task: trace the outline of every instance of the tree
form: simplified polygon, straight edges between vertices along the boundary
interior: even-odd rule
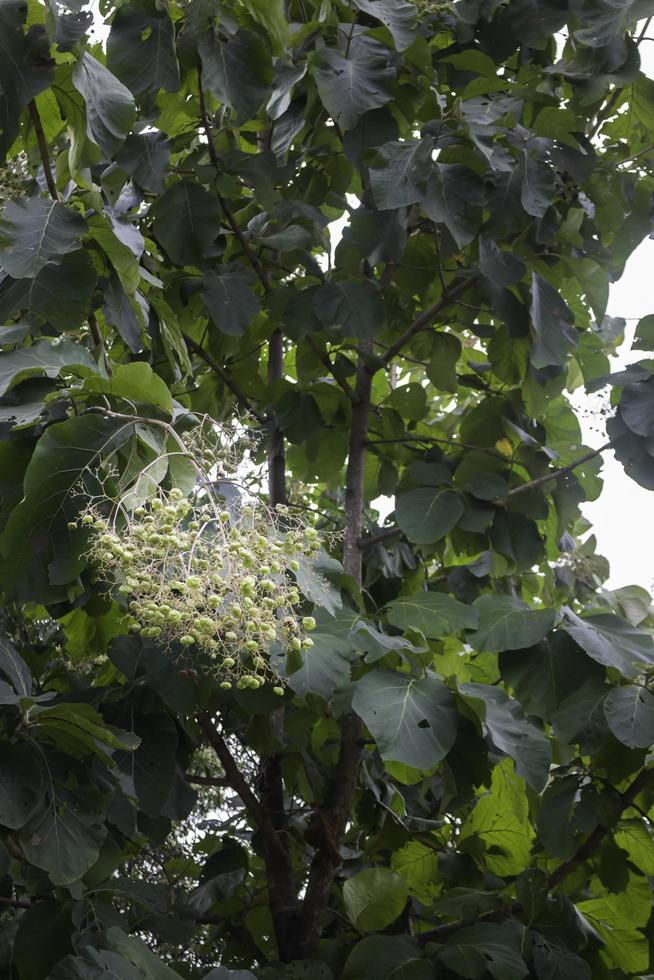
[[[0,10],[0,154],[4,163],[0,238],[0,591],[4,597],[0,638],[0,961],[11,980],[230,978],[616,978],[650,972],[654,792],[648,752],[654,741],[654,621],[645,589],[603,589],[608,570],[579,507],[600,494],[602,451],[614,450],[630,478],[654,489],[653,360],[611,376],[609,356],[623,339],[625,321],[605,316],[608,288],[652,226],[654,83],[639,70],[653,0],[192,0],[188,3],[50,1],[1,0]],[[610,386],[606,446],[585,447],[568,394]],[[636,349],[654,350],[653,320],[647,316],[636,329]]]

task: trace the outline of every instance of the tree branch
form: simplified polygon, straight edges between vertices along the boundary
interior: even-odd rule
[[[102,334],[94,312],[88,314],[87,320],[92,338],[97,350],[101,353],[106,372],[110,378],[112,374],[112,370],[111,366]]]
[[[27,900],[13,899],[0,896],[0,907],[4,906],[8,908],[25,909],[31,908],[34,903]]]
[[[186,780],[191,783],[197,785],[215,787],[222,787],[230,785],[228,779],[224,776],[213,777],[195,773],[186,773],[185,776]]]
[[[252,404],[240,388],[233,380],[227,371],[196,341],[184,332],[182,335],[187,347],[191,350],[207,364],[221,380],[224,384],[232,393],[240,405],[262,425],[266,424],[266,419]]]
[[[336,373],[334,366],[326,352],[321,351],[313,338],[310,335],[306,337],[306,342],[314,354],[345,393],[350,401],[354,402],[356,398],[354,390],[347,381]]]
[[[612,446],[610,441],[598,449],[593,450],[571,463],[552,472],[507,491],[507,499],[515,495],[540,486],[551,481],[556,480],[567,474],[586,462],[593,459]]]
[[[47,142],[43,128],[41,118],[35,100],[31,100],[28,105],[28,108],[35,132],[46,183],[51,197],[55,201],[59,201],[60,199],[52,171]]]
[[[283,434],[277,425],[273,421],[273,429],[270,435],[270,440],[268,450],[268,478],[269,502],[272,507],[286,503],[286,485],[284,441]],[[268,384],[272,385],[283,377],[283,335],[281,329],[275,329],[269,339],[268,352]]]
[[[431,324],[433,320],[457,298],[473,286],[477,281],[477,277],[475,276],[463,280],[456,285],[448,288],[438,301],[419,315],[416,319],[404,332],[387,350],[381,359],[384,365],[388,364],[416,334],[425,329]]]

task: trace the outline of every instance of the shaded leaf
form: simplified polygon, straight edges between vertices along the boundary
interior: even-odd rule
[[[609,727],[617,739],[630,748],[648,747],[654,743],[654,697],[647,688],[636,684],[614,688],[610,691],[604,704],[604,710]]]
[[[389,604],[386,609],[388,619],[391,624],[403,630],[415,629],[423,633],[424,637],[436,639],[464,629],[474,629],[478,622],[478,614],[474,607],[468,606],[449,595],[438,592],[427,592],[398,598]]]
[[[153,227],[155,237],[165,249],[172,261],[180,265],[200,265],[208,248],[218,235],[220,224],[220,213],[218,201],[214,196],[197,184],[189,181],[179,181],[170,186],[166,191],[155,203],[150,212],[154,222]]]
[[[368,932],[380,930],[389,925],[401,914],[408,898],[408,887],[406,881],[398,874],[388,868],[369,868],[361,871],[346,880],[343,887],[343,900],[348,917],[359,931]]]
[[[173,93],[179,86],[179,71],[175,49],[174,27],[166,9],[152,0],[140,0],[139,4],[131,3],[120,6],[114,15],[106,45],[108,69],[137,97],[148,93],[156,94],[161,88]]]
[[[459,496],[452,490],[441,490],[437,492],[429,488],[419,488],[399,495],[396,500],[395,514],[398,525],[410,541],[417,543],[434,543],[442,539],[458,522],[464,511],[464,506]]]
[[[202,60],[203,79],[214,97],[233,110],[241,121],[252,118],[268,99],[272,80],[272,62],[270,52],[262,38],[253,32],[242,27],[231,39],[222,41],[214,28],[200,39],[198,50]]]
[[[233,336],[242,336],[246,331],[251,321],[260,309],[259,301],[251,288],[253,277],[252,273],[239,263],[232,263],[204,273],[202,295],[213,323],[221,332]]]
[[[479,625],[477,631],[469,636],[469,641],[475,649],[490,652],[500,652],[504,650],[514,650],[536,645],[554,625],[555,613],[550,609],[533,609],[520,600],[511,597],[484,595],[477,599],[472,606],[479,612]]]
[[[75,87],[84,98],[88,125],[92,139],[98,144],[106,158],[110,158],[124,142],[135,120],[135,106],[132,94],[111,72],[86,51],[83,51],[73,71],[72,80]]]
[[[79,213],[57,202],[40,198],[11,201],[5,205],[0,221],[0,265],[13,278],[34,278],[48,262],[80,247],[79,240],[86,230],[86,223]]]
[[[347,58],[334,48],[324,47],[316,52],[313,74],[320,98],[333,119],[345,130],[352,129],[364,113],[386,104],[392,98],[395,71],[391,63],[391,52],[381,44],[371,38],[363,37],[351,44]]]
[[[625,677],[632,678],[650,668],[654,662],[654,642],[649,634],[632,626],[618,616],[607,613],[580,618],[571,609],[566,609],[566,620],[561,626],[591,658],[604,665],[617,668]]]

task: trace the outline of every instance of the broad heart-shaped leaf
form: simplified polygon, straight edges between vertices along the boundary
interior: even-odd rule
[[[640,436],[651,438],[654,433],[654,377],[634,384],[626,385],[620,398],[621,418],[631,431]]]
[[[79,956],[67,955],[61,960],[49,974],[48,980],[106,980],[143,980],[143,974],[131,963],[117,953],[103,949],[97,950],[87,945]]]
[[[524,927],[513,921],[499,925],[483,922],[458,930],[438,953],[438,959],[459,976],[470,978],[480,978],[487,972],[497,980],[521,980],[530,972],[522,956]]]
[[[529,818],[529,805],[523,782],[513,771],[513,762],[509,759],[503,759],[492,771],[490,792],[483,793],[461,829],[461,843],[471,836],[480,840],[485,846],[485,862],[490,871],[500,876],[519,875],[531,862],[531,850],[534,834]]]
[[[346,686],[350,679],[350,667],[349,656],[351,644],[342,638],[316,632],[312,635],[313,647],[302,650],[300,655],[302,664],[298,670],[288,676],[288,685],[299,697],[304,698],[309,694],[317,694],[326,699],[331,698],[337,690]]]
[[[172,148],[172,141],[160,132],[130,134],[116,157],[116,164],[128,174],[139,187],[156,194],[160,194],[164,192],[166,176]]]
[[[344,965],[342,976],[342,980],[399,980],[403,976],[410,980],[433,980],[433,965],[429,959],[423,957],[417,941],[407,934],[387,935],[370,935],[359,941],[353,948]]]
[[[432,155],[434,142],[430,139],[391,141],[378,148],[374,165],[370,167],[370,183],[375,204],[381,210],[394,209],[416,203],[423,199],[427,191],[428,181],[433,168]]]
[[[575,348],[578,342],[578,335],[574,325],[574,315],[554,287],[537,273],[533,271],[531,289],[532,301],[530,309],[531,322],[534,336],[534,343],[529,353],[530,360],[534,367],[539,368],[564,365],[570,352]]]
[[[124,771],[132,776],[135,789],[143,811],[149,816],[154,817],[159,815],[169,796],[175,778],[176,754],[178,735],[174,719],[168,714],[153,714],[141,717],[135,725],[136,733],[140,739],[140,744],[136,751],[117,755],[116,761]]]
[[[90,255],[81,249],[63,256],[60,262],[52,262],[45,265],[34,279],[13,279],[8,277],[0,283],[0,320],[8,319],[19,311],[40,316],[62,332],[70,331],[80,326],[87,319],[97,279],[97,275]]]
[[[260,310],[259,302],[251,287],[254,279],[253,273],[240,263],[234,262],[206,272],[203,278],[202,296],[212,321],[221,332],[233,336],[243,336],[253,318]]]
[[[654,744],[654,697],[647,688],[637,684],[612,688],[604,704],[604,710],[609,727],[619,741],[631,748],[645,748]]]
[[[205,85],[216,99],[233,110],[241,122],[252,118],[269,97],[272,80],[272,61],[270,51],[260,36],[242,27],[231,39],[222,41],[217,30],[212,29],[201,38],[198,47],[202,62],[202,77]]]
[[[415,5],[401,0],[353,0],[355,6],[360,10],[369,14],[383,23],[391,33],[397,50],[402,51],[411,45],[416,36],[415,28],[417,17],[417,10]]]
[[[428,184],[427,194],[422,203],[423,209],[434,222],[444,224],[460,249],[472,241],[480,226],[482,215],[481,207],[484,201],[484,184],[480,177],[468,168],[455,164],[436,164]]]
[[[83,388],[84,392],[106,394],[121,398],[130,402],[155,405],[171,416],[173,411],[173,401],[171,393],[162,378],[155,374],[148,362],[134,362],[126,364],[121,364],[114,368],[111,378],[104,378],[97,376],[85,379]]]
[[[513,597],[484,595],[475,600],[473,607],[479,612],[479,623],[477,631],[467,638],[476,651],[499,652],[530,647],[540,642],[553,626],[555,621],[555,612],[550,609],[533,609],[523,602]]]
[[[114,16],[107,41],[107,66],[135,96],[142,96],[147,93],[155,93],[162,89],[172,92],[179,88],[179,71],[175,49],[175,36],[173,24],[165,7],[157,4],[152,0],[141,0],[139,4],[131,3],[119,7]]]
[[[406,881],[395,872],[387,868],[380,867],[364,869],[346,880],[343,886],[343,900],[348,917],[359,932],[371,932],[380,930],[391,924],[402,912],[408,898],[408,886]]]
[[[627,678],[632,678],[654,665],[654,642],[649,634],[632,626],[617,615],[609,614],[594,615],[582,618],[569,609],[565,609],[566,620],[561,626],[591,658],[608,667],[615,667]]]
[[[453,490],[439,490],[426,487],[409,491],[398,496],[396,500],[395,513],[397,524],[410,541],[421,544],[430,544],[441,540],[458,522],[464,511],[464,506],[459,496]]]
[[[384,303],[376,284],[368,280],[328,281],[316,291],[313,300],[314,309],[323,326],[339,328],[345,336],[361,338],[370,338],[383,327],[385,312]]]
[[[43,24],[34,24],[26,34],[22,29],[28,12],[27,7],[22,4],[5,0],[0,18],[0,162],[4,162],[5,156],[12,146],[18,134],[21,113],[28,102],[50,86],[52,79],[52,63],[50,55],[50,42]]]
[[[179,974],[168,966],[140,939],[135,936],[131,936],[112,924],[106,931],[105,935],[107,944],[112,950],[128,960],[139,970],[140,975],[146,980],[177,980]]]
[[[644,17],[650,16],[652,12],[652,5],[651,0],[621,0],[617,3],[613,0],[600,0],[584,13],[583,26],[574,32],[574,37],[583,44],[592,48],[602,48],[608,46],[614,41],[622,38],[629,25]]]
[[[604,943],[603,956],[612,965],[629,975],[637,975],[649,970],[649,946],[648,941],[641,930],[645,927],[651,913],[651,888],[646,878],[630,874],[627,889],[613,893],[607,891],[602,896],[577,903],[576,908],[599,934]]]
[[[547,780],[551,761],[551,746],[543,732],[525,718],[524,713],[519,703],[508,696],[502,689],[488,685],[468,683],[460,685],[459,690],[464,697],[483,702],[479,706],[473,705],[480,715],[495,746],[514,760],[517,774],[524,778],[528,785],[538,793],[542,790]]]
[[[588,963],[569,949],[562,940],[547,938],[540,934],[532,931],[531,936],[532,941],[531,949],[536,975],[540,980],[591,980],[591,969]]]
[[[42,803],[44,796],[43,770],[35,754],[24,746],[0,742],[0,825],[12,829],[18,829],[24,826],[38,806]]]
[[[62,791],[53,802],[52,800],[23,827],[20,836],[25,857],[31,864],[47,872],[54,885],[65,885],[77,880],[94,864],[106,834],[106,829],[99,816],[83,809],[78,800],[66,791]]]
[[[80,345],[68,340],[53,344],[44,339],[36,341],[31,347],[23,347],[0,353],[0,396],[27,378],[44,376],[50,378],[56,378],[63,369],[82,368],[84,373],[98,372],[97,365],[87,350]]]
[[[520,280],[526,271],[526,265],[519,257],[507,252],[502,251],[493,240],[481,235],[479,242],[479,267],[484,276],[496,285],[503,286],[511,286]]]
[[[552,202],[555,191],[555,185],[551,165],[532,156],[525,150],[521,152],[520,165],[521,187],[521,200],[525,211],[535,217],[543,217]]]
[[[452,695],[446,686],[431,672],[420,678],[389,670],[373,670],[356,683],[352,703],[353,710],[363,719],[376,742],[383,759],[395,761],[426,771],[434,767],[450,750],[456,737],[456,712]]]
[[[116,77],[85,50],[80,57],[73,71],[72,78],[73,84],[85,100],[88,129],[93,140],[99,146],[106,158],[110,159],[123,143],[131,129],[135,118],[135,104],[132,94]]]
[[[80,247],[79,239],[86,232],[87,224],[79,213],[57,202],[37,197],[12,201],[5,205],[0,220],[0,265],[13,279],[34,278],[48,262]]]
[[[414,629],[421,631],[426,638],[437,639],[464,629],[475,629],[478,623],[478,612],[474,607],[466,605],[448,594],[437,592],[424,592],[401,597],[392,602],[386,607],[387,617],[391,624],[402,630]]]
[[[391,62],[392,52],[383,45],[369,37],[364,36],[355,38],[350,45],[347,58],[334,48],[324,47],[316,52],[313,74],[321,101],[334,120],[345,130],[352,129],[364,113],[385,105],[392,97],[396,71]]]
[[[169,187],[166,191],[155,203],[150,212],[153,222],[154,235],[167,252],[171,260],[180,265],[200,265],[207,248],[217,238],[220,227],[220,210],[217,198],[196,183],[188,181],[180,181]]]
[[[67,520],[79,505],[71,501],[71,492],[84,474],[89,472],[103,456],[124,443],[133,432],[133,425],[119,420],[87,415],[71,418],[49,427],[39,439],[26,472],[24,482],[25,497],[11,512],[0,538],[0,553],[5,560],[0,563],[0,587],[10,594],[32,601],[42,594],[49,596],[51,591],[48,579],[48,563],[56,555],[59,560],[71,549],[71,533],[67,528]]]

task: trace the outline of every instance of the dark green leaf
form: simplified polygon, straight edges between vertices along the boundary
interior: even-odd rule
[[[129,3],[119,7],[114,16],[107,41],[107,67],[136,96],[142,96],[147,93],[155,94],[161,89],[176,91],[179,86],[179,71],[175,50],[175,38],[173,25],[166,9],[152,0],[141,0],[137,3]]]
[[[116,77],[85,50],[80,57],[73,71],[72,79],[75,87],[84,98],[88,125],[91,137],[99,146],[106,158],[110,158],[124,142],[133,125],[135,117],[135,106],[132,94]]]
[[[44,795],[43,771],[35,754],[25,747],[2,742],[0,746],[0,825],[13,829],[18,829],[24,826],[37,808],[43,803]]]
[[[320,287],[314,295],[313,304],[317,316],[325,327],[337,327],[347,336],[362,338],[372,337],[382,329],[385,313],[384,304],[378,288],[374,283],[367,280],[348,280],[346,281],[331,281]]]
[[[79,327],[88,316],[97,279],[97,275],[88,252],[81,250],[65,255],[60,262],[46,264],[34,279],[15,280],[7,278],[0,285],[0,319],[12,316],[19,310],[40,316],[61,331],[69,331]]]
[[[356,683],[352,704],[353,708],[363,719],[375,740],[383,759],[396,761],[425,771],[434,767],[447,753],[452,746],[456,736],[456,713],[451,693],[432,672],[421,678],[387,670],[373,670]]]
[[[302,666],[288,677],[288,684],[299,697],[304,698],[310,693],[317,694],[326,699],[331,698],[338,689],[346,686],[350,679],[349,644],[340,638],[315,632],[312,636],[314,646],[301,652]]]
[[[395,72],[391,62],[391,52],[383,45],[367,37],[359,37],[350,47],[347,58],[334,48],[324,47],[316,53],[313,72],[319,95],[325,107],[335,121],[345,130],[352,129],[364,113],[386,104],[392,97]]]
[[[632,678],[650,668],[654,662],[654,642],[649,634],[632,626],[618,616],[610,614],[599,614],[581,618],[568,608],[563,628],[589,656],[601,664],[618,669],[625,677]]]
[[[495,242],[481,235],[479,247],[479,263],[481,271],[490,281],[499,286],[509,286],[519,281],[527,270],[525,264],[521,259],[509,252],[502,252]]]
[[[447,967],[459,975],[468,978],[481,978],[486,971],[497,980],[520,980],[527,975],[529,971],[522,957],[522,927],[515,921],[499,925],[479,923],[457,931],[439,952],[438,957]]]
[[[220,224],[220,211],[217,199],[202,187],[189,181],[180,181],[169,187],[157,201],[151,211],[154,224],[154,233],[157,239],[166,250],[172,261],[180,265],[200,265],[208,248],[218,235]]]
[[[423,209],[435,222],[444,224],[458,246],[462,248],[472,240],[480,227],[482,214],[481,208],[484,198],[484,186],[482,180],[474,173],[465,167],[451,164],[436,164],[428,184],[427,195],[422,202]]]
[[[205,83],[215,98],[233,110],[241,121],[252,118],[268,98],[272,79],[272,65],[270,52],[262,38],[247,29],[241,28],[233,37],[225,41],[221,40],[216,30],[210,31],[201,38],[198,48],[202,61],[202,72]]]
[[[79,213],[67,208],[60,203],[40,198],[12,201],[4,207],[0,221],[0,265],[13,278],[34,278],[48,262],[80,247],[79,240],[86,230],[86,223]]]
[[[0,352],[0,396],[26,379],[32,377],[40,377],[57,378],[62,370],[69,370],[73,368],[81,368],[83,373],[97,372],[97,366],[87,349],[71,341],[64,341],[58,344],[53,344],[43,338],[37,341],[30,347],[17,348],[7,352]]]
[[[654,744],[654,697],[647,688],[639,685],[630,685],[614,688],[610,691],[604,704],[604,710],[609,727],[619,741],[631,748],[646,748]]]
[[[469,641],[476,650],[494,652],[519,649],[537,644],[554,625],[555,613],[550,609],[532,609],[525,603],[512,597],[484,595],[475,601],[473,607],[479,612],[479,625],[477,631],[469,637]]]
[[[448,490],[435,491],[429,488],[420,488],[399,495],[396,501],[395,514],[398,525],[411,541],[422,544],[434,543],[442,539],[457,523],[465,510],[460,498],[454,491]]]
[[[116,160],[118,166],[128,174],[142,189],[158,194],[163,193],[171,152],[172,143],[163,133],[159,132],[150,133],[130,134],[118,154]]]
[[[355,6],[359,9],[381,21],[390,31],[398,51],[401,51],[410,46],[416,35],[415,29],[417,16],[416,8],[413,4],[398,0],[354,0]]]
[[[478,614],[474,607],[465,605],[448,594],[437,592],[427,592],[399,598],[390,603],[387,608],[387,616],[390,623],[398,628],[406,631],[410,629],[419,630],[426,638],[437,639],[464,629],[474,629],[478,621]]]
[[[66,885],[80,878],[95,862],[107,830],[98,816],[82,808],[77,800],[68,794],[63,794],[54,801],[50,801],[42,811],[34,816],[21,832],[21,842],[26,859],[32,864],[47,872],[54,885]]]
[[[252,319],[260,310],[259,302],[251,287],[254,278],[251,272],[239,263],[232,263],[204,273],[202,295],[212,321],[221,332],[233,336],[242,336],[246,331]]]
[[[379,931],[389,925],[401,914],[408,898],[408,887],[406,881],[393,871],[386,868],[369,868],[361,871],[346,880],[343,887],[343,900],[347,914],[354,926],[361,932]]]
[[[376,157],[376,163],[370,169],[370,183],[376,206],[381,210],[398,208],[419,202],[426,195],[429,178],[433,168],[432,158],[433,142],[427,138],[422,140],[392,141],[379,148]]]
[[[570,351],[577,346],[578,336],[574,326],[574,315],[554,287],[534,271],[532,275],[531,293],[532,297],[530,312],[535,341],[530,352],[530,360],[534,367],[560,366],[564,364]]]

